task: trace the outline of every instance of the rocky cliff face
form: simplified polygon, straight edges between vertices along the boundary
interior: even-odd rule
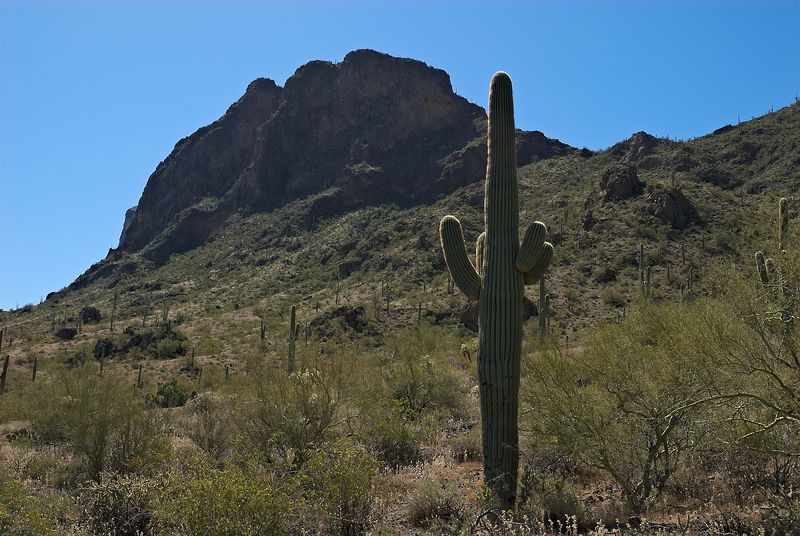
[[[272,80],[260,79],[251,83],[243,97],[217,121],[180,141],[149,179],[135,213],[122,234],[118,250],[131,252],[144,249],[147,257],[162,263],[170,254],[199,246],[236,211],[272,210],[300,198],[311,198],[308,208],[310,221],[368,204],[386,202],[408,205],[428,202],[459,187],[484,178],[486,161],[485,138],[486,118],[484,110],[453,93],[448,74],[416,60],[396,58],[366,49],[349,53],[341,63],[314,61],[300,67],[281,89]],[[535,159],[564,154],[573,149],[538,132],[520,133],[518,140],[520,165]]]

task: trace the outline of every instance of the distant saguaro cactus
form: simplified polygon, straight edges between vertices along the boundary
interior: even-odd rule
[[[510,76],[500,71],[492,78],[489,97],[488,157],[484,201],[485,233],[478,240],[476,252],[480,262],[477,268],[470,262],[465,246],[461,224],[455,216],[445,215],[440,224],[440,237],[445,259],[453,282],[468,298],[479,301],[479,331],[478,370],[480,390],[485,481],[503,507],[513,507],[516,496],[519,450],[518,445],[518,402],[524,285],[537,282],[549,265],[553,252],[552,245],[544,241],[546,228],[542,222],[535,222],[527,227],[521,246],[518,233],[519,215],[512,85]]]
[[[0,395],[5,391],[8,369],[10,356],[6,355],[3,361],[2,374],[0,374]]]
[[[779,251],[783,250],[785,245],[785,241],[788,231],[789,220],[788,201],[786,198],[780,198],[778,206],[778,220],[779,224],[778,235],[778,247]]]
[[[296,315],[296,306],[292,304],[290,313],[289,334],[289,344],[287,366],[287,371],[290,375],[294,370],[295,346],[297,334]]]

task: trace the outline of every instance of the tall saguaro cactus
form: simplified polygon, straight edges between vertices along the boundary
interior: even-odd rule
[[[518,402],[524,285],[537,282],[549,265],[553,252],[552,245],[544,241],[547,227],[539,221],[527,226],[521,246],[519,240],[518,189],[516,171],[516,150],[511,78],[506,73],[500,71],[492,78],[489,96],[488,156],[484,206],[485,230],[477,240],[477,267],[471,263],[466,251],[461,224],[453,215],[444,216],[440,224],[440,237],[445,259],[454,283],[469,299],[479,299],[479,330],[478,369],[480,391],[485,481],[503,507],[511,507],[515,503],[518,466]]]

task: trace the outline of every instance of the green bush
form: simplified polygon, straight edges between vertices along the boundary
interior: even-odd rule
[[[155,413],[147,409],[142,399],[129,383],[110,375],[99,376],[93,366],[84,366],[69,370],[62,370],[54,382],[48,386],[49,396],[43,397],[35,390],[31,390],[22,410],[25,416],[30,422],[35,437],[42,443],[63,444],[84,461],[86,470],[90,478],[99,481],[102,471],[125,471],[139,469],[158,463],[167,454],[168,442],[162,432],[163,426]]]
[[[213,535],[218,536],[258,536],[281,535],[289,533],[287,528],[290,518],[297,515],[298,502],[285,494],[270,478],[232,468],[221,470],[210,467],[196,467],[188,474],[177,473],[172,475],[156,503],[152,524],[157,534],[168,535],[179,534],[187,536]]]
[[[54,520],[49,518],[43,510],[41,501],[36,497],[21,483],[13,479],[4,468],[0,468],[0,534],[11,536],[18,535],[56,534],[56,524]]]
[[[392,398],[400,403],[404,410],[411,418],[415,418],[425,412],[443,410],[453,415],[460,416],[465,412],[466,399],[461,380],[452,366],[448,362],[435,360],[429,355],[416,354],[412,351],[400,350],[391,354],[389,359],[382,363],[381,369],[388,394]]]
[[[524,375],[521,393],[526,428],[533,435],[531,439],[573,457],[587,466],[602,469],[617,482],[631,511],[641,512],[652,500],[663,492],[669,479],[683,459],[683,453],[696,445],[704,431],[694,426],[695,420],[707,406],[705,362],[687,328],[692,324],[695,309],[672,305],[660,307],[643,304],[631,314],[628,321],[600,328],[589,341],[580,359],[551,342],[523,358]]]
[[[463,515],[464,505],[459,492],[455,484],[450,482],[440,482],[426,477],[416,488],[410,498],[408,508],[408,519],[411,524],[418,527],[437,526],[444,531],[444,527],[451,527],[463,521]]]
[[[103,477],[101,482],[91,483],[80,496],[80,503],[82,507],[82,524],[90,529],[96,534],[149,534],[148,528],[153,514],[154,503],[161,489],[162,482],[158,479],[132,475],[120,475],[110,474]]]
[[[427,422],[420,419],[413,421],[409,419],[400,404],[395,401],[381,404],[375,401],[373,406],[362,413],[364,429],[362,433],[362,441],[371,447],[377,454],[380,460],[394,469],[423,461],[424,457],[421,447],[424,441],[428,440],[432,434]]]
[[[268,459],[289,457],[299,466],[303,463],[309,453],[335,435],[337,429],[347,422],[343,419],[344,403],[348,396],[349,372],[340,359],[331,359],[287,376],[284,371],[272,368],[261,368],[248,375],[248,392],[239,399],[237,424],[252,445]]]
[[[163,408],[170,408],[183,406],[189,398],[189,394],[184,391],[178,384],[177,378],[173,377],[169,382],[157,384],[157,389],[154,402],[157,406]]]
[[[313,453],[303,466],[301,479],[308,508],[315,512],[326,532],[330,534],[349,535],[363,534],[372,522],[371,514],[374,506],[374,497],[372,491],[372,481],[378,472],[379,464],[371,454],[358,445],[345,443],[326,450]],[[312,512],[306,511],[303,516],[308,519]]]

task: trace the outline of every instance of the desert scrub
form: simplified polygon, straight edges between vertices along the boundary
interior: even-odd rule
[[[303,466],[300,479],[305,499],[306,510],[302,517],[307,520],[318,519],[318,523],[307,527],[311,532],[321,525],[325,533],[344,535],[363,534],[373,522],[372,515],[375,504],[373,492],[373,480],[378,473],[379,464],[372,454],[362,446],[349,442],[341,442],[328,448],[314,452]]]
[[[455,369],[446,361],[436,361],[429,355],[421,355],[402,350],[397,353],[392,350],[380,368],[388,396],[397,401],[410,418],[415,418],[426,412],[441,410],[455,416],[463,416],[466,410],[466,394],[464,390],[464,382]]]
[[[289,456],[299,467],[311,451],[333,437],[348,420],[344,414],[346,402],[350,395],[349,387],[352,364],[345,364],[339,355],[325,360],[320,359],[310,367],[287,375],[274,368],[259,368],[247,377],[247,392],[239,397],[237,424],[240,430],[257,450],[268,460],[276,456],[283,458]]]
[[[158,383],[154,400],[155,406],[162,408],[171,408],[183,406],[189,398],[189,393],[178,384],[177,378],[172,377],[169,382],[162,383]]]
[[[366,399],[360,409],[361,421],[361,430],[359,436],[362,442],[372,448],[379,460],[391,469],[396,469],[423,461],[426,457],[423,448],[424,444],[432,440],[435,434],[435,428],[429,419],[421,419],[411,420],[398,402],[390,400],[384,400]]]
[[[12,536],[61,534],[64,530],[61,525],[74,506],[70,496],[65,492],[52,489],[32,489],[28,487],[28,483],[15,480],[4,467],[0,464],[0,534]]]
[[[704,357],[698,352],[688,327],[693,310],[676,305],[656,306],[642,304],[629,316],[629,321],[610,325],[597,331],[587,342],[586,350],[580,359],[551,341],[525,356],[522,395],[525,406],[532,409],[525,413],[525,427],[541,442],[574,458],[586,466],[603,470],[616,481],[630,510],[639,513],[662,493],[671,476],[683,461],[685,451],[697,445],[704,431],[694,425],[706,407],[708,395],[704,390],[707,374]]]
[[[49,396],[40,397],[39,386],[29,388],[22,414],[29,420],[36,441],[43,444],[63,444],[83,461],[88,477],[99,482],[102,472],[107,470],[122,471],[137,470],[160,463],[168,454],[168,443],[163,432],[163,424],[155,413],[147,409],[143,399],[129,383],[110,374],[98,375],[96,367],[88,365],[69,370],[63,368],[48,387]]]
[[[455,483],[435,480],[431,478],[426,478],[417,484],[410,498],[408,506],[408,521],[414,526],[435,528],[445,532],[457,531],[463,520],[465,506]]]
[[[80,523],[91,530],[93,534],[150,534],[150,521],[152,517],[155,501],[161,491],[163,483],[160,478],[132,475],[107,474],[102,477],[101,482],[90,482],[80,493],[81,516]]]
[[[151,524],[157,534],[166,536],[176,534],[195,536],[213,534],[217,536],[239,536],[282,535],[291,532],[287,530],[289,519],[298,513],[299,499],[286,494],[269,475],[261,476],[252,472],[229,468],[221,470],[211,466],[202,465],[191,468],[188,473],[177,472],[171,475],[157,501]]]

